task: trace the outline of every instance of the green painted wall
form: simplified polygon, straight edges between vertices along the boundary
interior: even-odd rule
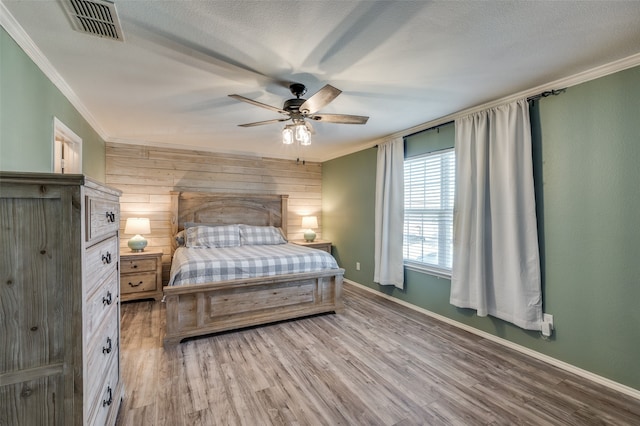
[[[55,116],[83,139],[83,173],[103,182],[105,178],[105,143],[67,99],[15,42],[4,29],[0,26],[0,170],[11,171],[51,172],[53,156],[53,120]]]
[[[376,150],[370,149],[323,163],[323,235],[334,242],[337,259],[346,270],[347,278],[400,299],[631,387],[640,390],[640,307],[640,227],[638,223],[640,206],[640,66],[570,88],[563,95],[541,99],[532,110],[534,145],[534,165],[536,176],[545,311],[554,315],[556,330],[553,337],[545,341],[538,333],[523,330],[492,317],[479,318],[470,310],[458,309],[449,304],[450,281],[406,269],[406,290],[382,288],[373,282],[373,229]],[[446,145],[443,138],[453,142],[453,137],[445,130],[437,134],[432,131],[406,141],[406,154],[414,155],[432,146],[437,149]],[[355,261],[361,261],[362,271],[355,271]]]

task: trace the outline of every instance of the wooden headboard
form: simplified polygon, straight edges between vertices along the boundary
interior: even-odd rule
[[[287,237],[287,225],[288,195],[250,194],[190,192],[171,192],[171,238],[179,231],[183,229],[186,222],[204,223],[218,225],[241,224],[265,226],[269,225],[281,228],[283,233]]]

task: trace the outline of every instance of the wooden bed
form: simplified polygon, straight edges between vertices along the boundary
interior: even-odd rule
[[[215,282],[200,284],[163,287],[166,305],[166,332],[164,346],[174,345],[186,338],[322,313],[335,312],[343,311],[342,294],[343,269],[328,269],[317,272]],[[288,195],[265,195],[177,192],[171,192],[172,235],[183,229],[186,222],[202,223],[220,225],[241,224],[280,227],[286,237],[287,209]],[[175,241],[172,254],[176,247]]]

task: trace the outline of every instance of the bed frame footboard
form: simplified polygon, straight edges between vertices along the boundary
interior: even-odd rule
[[[164,340],[165,347],[177,344],[184,338],[199,336],[224,331],[269,323],[322,313],[333,312],[340,313],[344,308],[342,300],[342,288],[344,269],[332,269],[318,272],[249,279],[240,281],[236,280],[203,284],[168,287],[164,289],[166,308],[166,332]]]

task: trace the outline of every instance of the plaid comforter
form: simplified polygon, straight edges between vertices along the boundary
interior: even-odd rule
[[[337,262],[329,253],[289,243],[276,245],[251,245],[234,247],[214,248],[189,248],[181,247],[177,249],[172,260],[171,273],[169,284],[173,286],[188,284],[196,284],[228,280],[318,271],[326,269],[338,269]]]

